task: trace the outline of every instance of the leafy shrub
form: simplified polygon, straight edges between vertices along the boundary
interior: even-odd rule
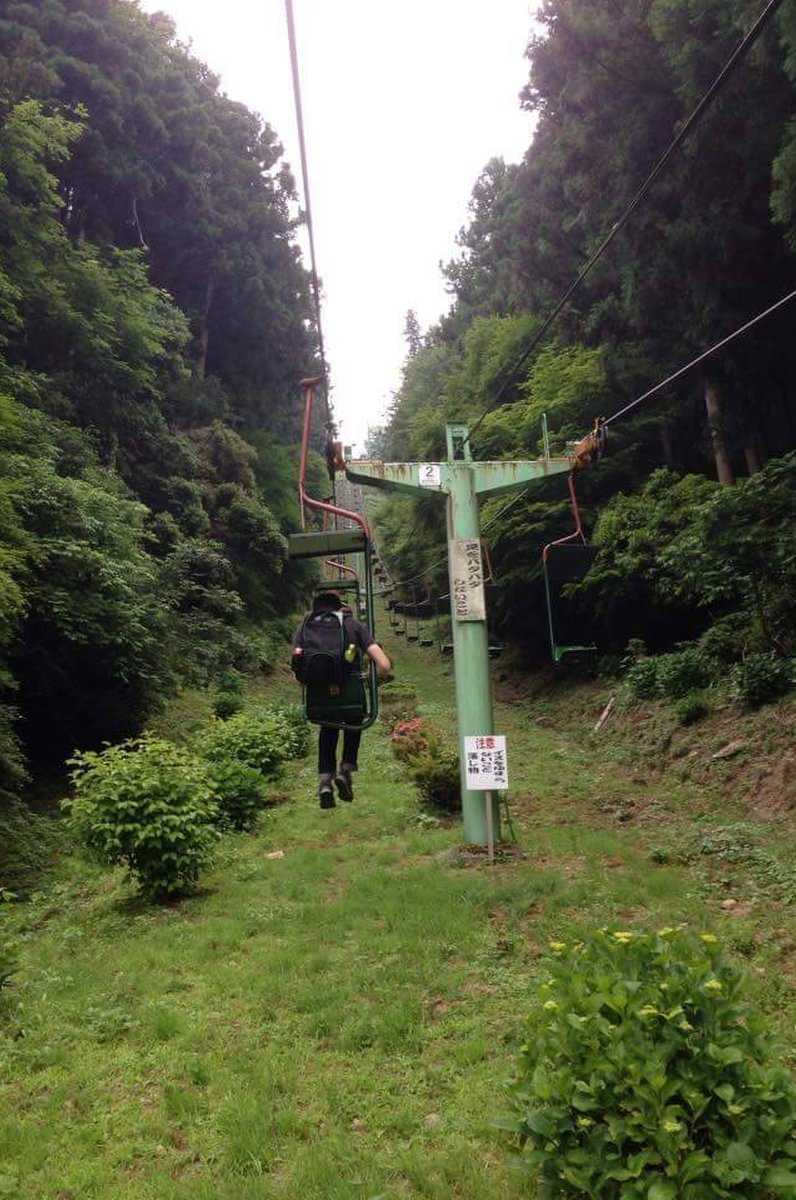
[[[554,942],[549,975],[538,990],[510,1097],[514,1115],[498,1122],[518,1137],[523,1165],[539,1184],[538,1197],[588,1196],[602,1200],[716,1200],[719,1196],[758,1200],[776,1195],[796,1196],[793,1153],[796,1130],[796,1086],[787,1072],[774,1065],[761,1020],[743,1000],[741,973],[725,959],[715,938],[665,928],[656,934],[601,931],[571,946]]]
[[[417,696],[414,690],[404,684],[391,682],[387,684],[381,684],[379,691],[379,705],[380,715],[391,731],[400,723],[411,720],[417,716]]]
[[[636,700],[654,698],[658,693],[657,658],[639,658],[629,668],[626,675],[626,680],[631,699]]]
[[[399,760],[407,764],[411,778],[426,804],[451,812],[461,810],[461,793],[458,755],[444,745],[440,732],[430,726],[419,716],[396,723],[391,736],[391,745],[393,752]]]
[[[166,741],[144,736],[97,752],[78,753],[71,761],[75,797],[64,802],[79,840],[104,863],[126,865],[144,895],[158,900],[194,884],[202,868],[209,862],[216,835],[212,824],[217,817],[216,792],[204,765],[186,750]]]
[[[0,992],[7,987],[16,972],[18,966],[16,945],[8,935],[4,933],[0,923]],[[2,905],[6,900],[12,898],[0,888],[0,921],[2,921]]]
[[[256,770],[267,776],[274,776],[289,753],[287,723],[278,715],[265,710],[259,713],[249,711],[238,713],[223,721],[216,719],[201,734],[196,746],[197,753],[209,762],[232,761],[240,763]]]
[[[207,764],[207,771],[217,793],[219,822],[223,825],[238,830],[250,829],[254,825],[259,811],[265,804],[265,782],[260,771],[236,760],[223,758]]]
[[[410,762],[410,775],[422,798],[427,804],[447,812],[461,812],[462,805],[459,762],[458,756],[454,751],[432,744],[428,750],[413,757]]]
[[[428,751],[429,743],[425,723],[421,717],[415,717],[408,720],[402,720],[394,726],[391,736],[391,748],[396,757],[401,761],[407,761],[412,758]]]
[[[711,680],[708,666],[698,647],[697,645],[685,647],[677,652],[657,657],[657,684],[660,695],[672,699],[678,699],[709,684]]]
[[[234,669],[230,668],[222,672],[218,680],[219,692],[227,694],[233,694],[239,696],[243,696],[245,689],[245,679],[242,673]]]
[[[213,704],[213,714],[221,720],[225,720],[239,712],[243,709],[243,698],[239,693],[222,691],[216,694]]]
[[[744,661],[736,665],[732,672],[732,680],[735,692],[743,704],[752,708],[757,707],[787,692],[794,685],[793,664],[789,661],[778,658],[773,654],[754,653],[747,656]]]
[[[673,653],[650,657],[637,658],[627,670],[626,680],[631,698],[635,700],[662,697],[677,699],[706,686],[711,682],[711,664],[698,645],[685,647]]]
[[[38,878],[50,867],[63,851],[67,842],[65,823],[59,818],[35,812],[20,802],[12,801],[4,811],[0,811],[0,890],[6,886],[18,895],[23,894],[33,886]]]
[[[729,615],[717,621],[706,630],[699,640],[700,653],[705,661],[714,664],[714,673],[725,667],[738,661],[744,654],[761,648],[764,644],[759,627],[747,613],[742,612]]]
[[[676,701],[674,708],[675,714],[682,725],[689,725],[697,723],[710,713],[710,704],[702,693],[696,692],[690,692]]]
[[[294,759],[302,758],[306,755],[310,747],[311,737],[311,727],[305,716],[301,705],[275,704],[262,711],[264,715],[274,722],[275,726],[281,724],[284,730],[284,735],[287,757]]]

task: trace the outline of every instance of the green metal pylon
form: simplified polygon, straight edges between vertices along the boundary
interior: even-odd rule
[[[463,737],[495,734],[490,681],[487,626],[481,565],[479,498],[515,490],[537,479],[572,470],[571,457],[518,461],[474,462],[471,457],[467,426],[462,424],[446,425],[447,461],[442,463],[402,463],[356,462],[346,465],[347,479],[386,490],[437,492],[447,498],[447,526],[458,731],[465,843],[488,845],[487,802],[492,805],[492,824],[495,840],[500,837],[500,811],[496,794],[467,790]]]

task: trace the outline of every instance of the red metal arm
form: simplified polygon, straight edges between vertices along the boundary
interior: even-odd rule
[[[370,530],[366,519],[360,514],[311,498],[306,491],[306,474],[315,387],[324,377],[314,377],[301,381],[304,392],[304,418],[298,486],[298,493],[301,515],[302,529],[306,531],[306,508],[332,514],[353,521],[362,528],[367,538],[370,539]]]

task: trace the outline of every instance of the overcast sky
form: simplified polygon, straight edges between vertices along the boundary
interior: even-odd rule
[[[294,0],[318,267],[324,289],[322,317],[336,413],[345,442],[362,442],[369,424],[377,424],[399,381],[405,350],[403,333],[406,310],[414,308],[424,329],[450,306],[438,264],[454,256],[456,232],[466,223],[469,196],[479,172],[493,155],[518,162],[531,142],[533,118],[519,109],[518,94],[529,73],[524,51],[532,29],[536,0]],[[260,113],[278,133],[300,187],[300,176],[284,0],[140,0],[145,11],[165,11],[174,18],[181,39],[220,76],[226,94]]]

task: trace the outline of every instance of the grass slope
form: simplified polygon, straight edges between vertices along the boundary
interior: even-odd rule
[[[526,859],[491,869],[453,866],[460,828],[423,817],[381,730],[368,734],[354,803],[323,813],[314,804],[314,762],[294,767],[287,804],[265,813],[256,836],[227,837],[200,894],[175,906],[152,910],[132,899],[125,881],[75,862],[13,914],[21,937],[22,968],[0,1023],[0,1195],[35,1200],[262,1200],[396,1200],[403,1197],[473,1200],[532,1196],[529,1184],[506,1165],[505,1149],[488,1123],[501,1109],[501,1087],[522,1032],[524,999],[547,943],[611,921],[652,926],[686,921],[715,930],[749,963],[759,1001],[792,1030],[794,1014],[789,883],[794,839],[774,826],[755,825],[759,860],[739,864],[727,850],[705,853],[701,844],[745,818],[716,787],[659,773],[652,790],[642,755],[624,736],[587,736],[606,697],[587,690],[560,703],[554,725],[546,698],[502,704],[497,724],[509,737],[514,816]],[[417,687],[425,714],[451,730],[454,706],[449,666],[434,652],[394,643],[400,677]],[[184,697],[161,728],[178,737],[207,711]],[[260,685],[270,695],[289,686],[285,679]]]

